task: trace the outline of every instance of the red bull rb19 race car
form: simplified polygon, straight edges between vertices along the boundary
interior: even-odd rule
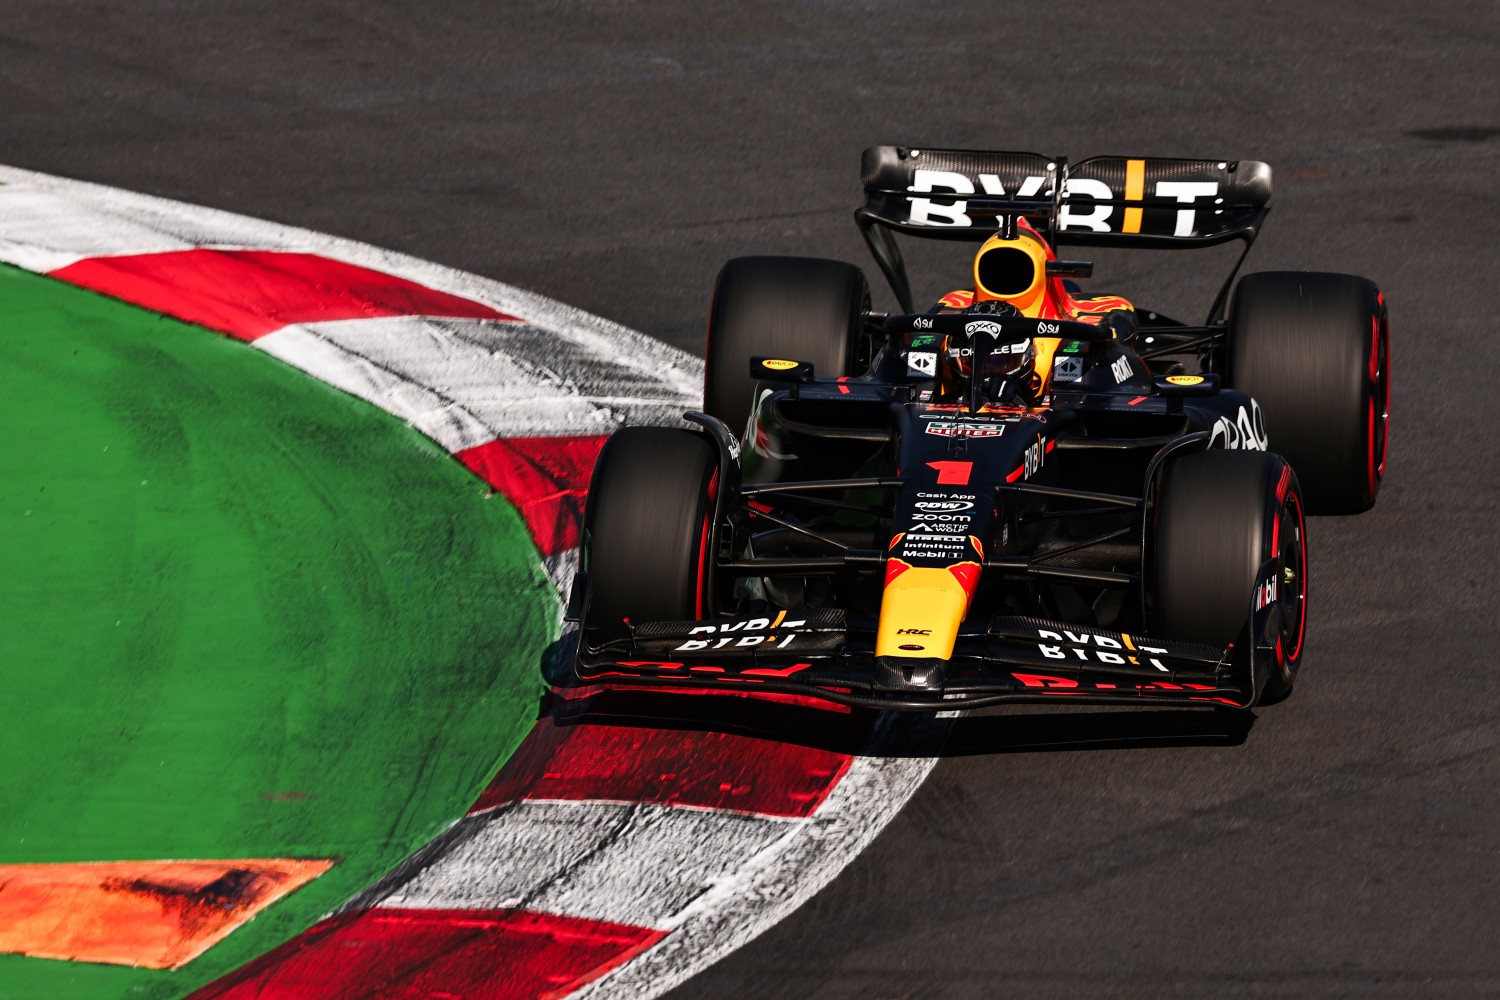
[[[583,553],[567,616],[580,624],[575,669],[582,681],[807,695],[853,706],[932,711],[1067,698],[1080,703],[1248,707],[1288,695],[1303,657],[1308,617],[1307,515],[1358,513],[1374,504],[1385,468],[1389,392],[1388,328],[1384,296],[1367,278],[1320,272],[1260,272],[1233,281],[1271,206],[1271,171],[1263,162],[1097,157],[1074,164],[1039,154],[879,147],[865,151],[859,225],[901,308],[892,315],[873,311],[864,273],[847,262],[756,256],[728,261],[717,278],[708,330],[704,409],[684,415],[691,427],[622,428],[602,449],[587,499]],[[1058,258],[1057,246],[1189,249],[1233,241],[1245,247],[1200,325],[1177,322],[1119,297],[1082,294],[1091,263]],[[895,234],[979,243],[971,284],[917,310]]]

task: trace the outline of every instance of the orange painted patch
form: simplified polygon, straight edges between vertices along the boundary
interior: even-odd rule
[[[270,859],[221,861],[165,861],[0,865],[0,952],[47,958],[161,968],[177,968],[192,960],[277,899],[321,875],[333,865],[331,860]]]

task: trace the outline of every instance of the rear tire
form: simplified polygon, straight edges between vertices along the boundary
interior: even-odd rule
[[[1262,701],[1278,700],[1290,692],[1304,649],[1307,572],[1303,497],[1295,473],[1282,457],[1271,453],[1215,450],[1183,457],[1170,465],[1157,505],[1153,589],[1153,634],[1157,637],[1220,647],[1237,644],[1237,661],[1250,666]],[[1266,580],[1274,580],[1273,593],[1264,593]]]
[[[736,435],[744,432],[752,406],[755,381],[749,374],[749,359],[755,355],[812,362],[816,376],[856,375],[862,361],[867,361],[863,314],[869,308],[870,292],[862,271],[853,265],[833,260],[793,257],[742,257],[726,262],[716,281],[707,337],[704,410],[724,422]]]
[[[718,455],[713,445],[701,434],[676,428],[632,427],[617,431],[603,447],[593,473],[585,511],[583,566],[588,581],[582,624],[593,642],[629,635],[623,621],[679,621],[703,618],[709,611],[714,569],[707,544],[713,514]]]
[[[1309,514],[1353,514],[1369,508],[1375,501],[1384,471],[1388,439],[1389,393],[1388,322],[1383,298],[1373,282],[1358,276],[1315,272],[1263,272],[1245,276],[1237,287],[1228,321],[1227,384],[1252,396],[1261,405],[1271,449],[1286,457],[1302,479]]]

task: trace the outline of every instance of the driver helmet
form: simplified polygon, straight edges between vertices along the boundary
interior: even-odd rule
[[[1034,364],[1035,348],[1031,338],[1026,337],[1010,341],[999,340],[980,366],[979,378],[988,378],[1029,374]],[[1016,306],[1003,301],[990,300],[976,303],[963,311],[964,315],[973,317],[976,323],[990,317],[998,319],[1023,315]],[[961,374],[966,378],[971,374],[973,353],[971,347],[950,347],[950,356]]]

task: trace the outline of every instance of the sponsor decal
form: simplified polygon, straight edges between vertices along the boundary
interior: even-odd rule
[[[972,336],[978,334],[985,334],[998,335],[1002,329],[1001,324],[995,321],[979,320],[966,323],[964,329],[966,334]]]
[[[774,359],[767,359],[762,362],[762,367],[772,370],[780,371],[789,370],[797,367],[798,362],[790,360]]]
[[[1197,385],[1203,383],[1204,377],[1197,375],[1176,375],[1169,376],[1164,380],[1172,385],[1188,386]]]
[[[925,646],[914,644],[901,644],[898,648],[904,651],[921,651],[925,650]]]
[[[968,499],[954,499],[932,500],[920,500],[914,505],[918,510],[929,511],[947,511],[951,512],[973,510],[974,502]]]
[[[775,620],[763,617],[758,617],[725,623],[699,625],[689,630],[689,635],[708,634],[719,634],[746,631],[767,631],[773,628],[795,628],[806,624],[806,620]]]
[[[1044,447],[1043,442],[1040,438],[1028,446],[1024,454],[1022,468],[1023,472],[1020,478],[1029,479],[1041,469],[1045,460],[1046,449]]]
[[[1222,415],[1211,428],[1209,447],[1214,448],[1266,451],[1268,447],[1268,438],[1265,428],[1263,416],[1258,403],[1252,400],[1249,411],[1243,406],[1238,407],[1235,420]]]
[[[1023,406],[985,404],[977,412],[982,415],[1000,415],[1018,420],[1022,415],[1028,415],[1028,409]],[[960,410],[969,413],[966,407],[951,403],[930,403],[926,408],[923,419],[932,419],[933,415],[941,413],[957,414]],[[1031,418],[1041,423],[1047,422],[1047,413],[1029,413]]]
[[[1083,342],[1075,340],[1065,345],[1062,349],[1062,353],[1067,354],[1075,354],[1080,353],[1083,349]]]
[[[716,650],[731,647],[738,649],[762,646],[769,648],[783,649],[792,644],[796,636],[795,632],[787,631],[806,624],[806,620],[785,620],[784,613],[776,619],[760,617],[724,623],[699,625],[689,630],[689,636],[703,636],[703,638],[691,638],[674,649],[674,651]],[[766,634],[774,629],[779,634]]]
[[[766,648],[783,649],[790,646],[797,637],[797,633],[786,632],[779,635],[764,636],[760,635],[727,636],[711,639],[689,640],[675,647],[673,651],[719,650],[731,647],[738,649],[762,646]]]
[[[927,377],[933,377],[936,371],[937,353],[930,351],[912,351],[907,354],[908,375],[915,375]]]
[[[1002,437],[1006,425],[1000,424],[933,420],[925,425],[925,433],[945,437],[984,438]]]
[[[932,319],[923,317],[918,317],[913,322],[913,329],[918,330],[928,330],[934,328],[934,323]]]
[[[1012,672],[1011,676],[1029,689],[1065,695],[1092,692],[1112,692],[1129,691],[1144,692],[1161,691],[1210,692],[1216,690],[1212,685],[1185,682],[1175,683],[1164,681],[1149,682],[1122,687],[1114,683],[1081,683],[1077,680],[1070,678],[1028,673]],[[1223,704],[1241,708],[1240,703],[1228,698],[1204,694],[1195,695],[1189,694],[1186,700]]]
[[[1075,356],[1059,356],[1055,358],[1052,378],[1056,382],[1077,382],[1083,377],[1084,366],[1082,357]]]
[[[963,534],[945,534],[931,533],[926,525],[908,532],[903,536],[897,558],[909,562],[915,560],[940,560],[946,562],[958,561],[966,557],[968,550],[968,537]]]
[[[724,673],[726,669],[722,665],[702,664],[691,664],[679,661],[665,661],[634,660],[618,662],[618,666],[626,668],[644,669],[654,671],[692,671],[718,673]],[[746,675],[786,677],[811,668],[812,664],[804,662],[777,669],[763,668],[746,669],[737,672]]]
[[[1274,573],[1260,583],[1255,590],[1255,608],[1257,612],[1276,602],[1278,598],[1278,586],[1276,577]]]
[[[1119,633],[1118,637],[1090,632],[1075,632],[1065,629],[1060,632],[1046,629],[1037,629],[1038,647],[1044,657],[1059,659],[1075,659],[1085,662],[1096,662],[1111,665],[1129,664],[1140,666],[1143,659],[1159,671],[1170,672],[1158,658],[1151,656],[1133,654],[1165,654],[1167,649],[1137,643],[1127,634]],[[1056,643],[1072,643],[1073,647],[1045,643],[1049,639]],[[1083,645],[1090,648],[1075,648]]]
[[[927,636],[931,634],[931,629],[913,628],[901,628],[896,631],[896,635],[914,635]]]
[[[1110,368],[1117,384],[1121,383],[1129,379],[1133,373],[1131,366],[1127,357],[1122,356],[1110,365]]]
[[[987,198],[1008,197],[1000,177],[995,174],[977,174],[978,190],[970,176],[950,170],[914,169],[909,191],[909,221],[916,225],[956,228],[973,227],[974,221],[967,213],[967,196],[978,194]],[[1062,183],[1059,228],[1100,232],[1140,232],[1141,224],[1140,208],[1104,204],[1070,205],[1067,200],[1076,197],[1102,202],[1118,200],[1109,184],[1099,179],[1072,177]],[[1153,198],[1182,205],[1176,212],[1174,236],[1190,236],[1195,232],[1197,204],[1213,202],[1221,190],[1218,181],[1160,180],[1155,185]],[[1052,195],[1051,178],[1029,174],[1009,197],[1022,198]],[[1142,200],[1146,192],[1143,165],[1136,190],[1126,189],[1128,200]]]
[[[935,335],[928,334],[913,337],[910,346],[913,348],[934,347],[937,339]]]

